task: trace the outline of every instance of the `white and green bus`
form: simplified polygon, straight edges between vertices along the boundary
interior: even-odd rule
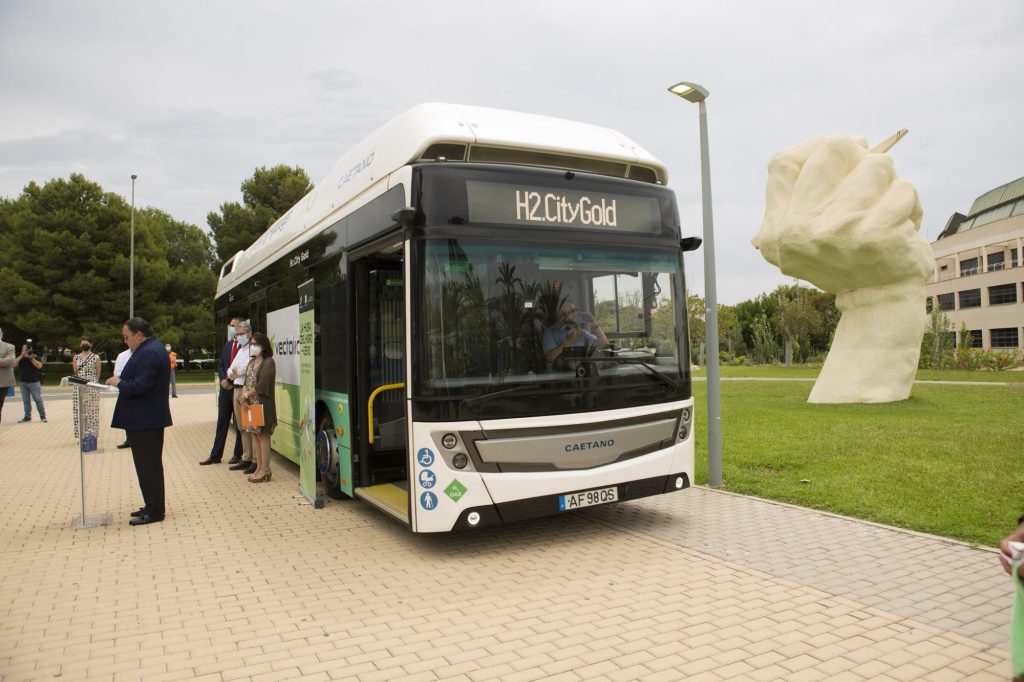
[[[666,186],[666,167],[628,138],[606,128],[553,118],[471,106],[423,104],[393,119],[353,148],[317,186],[248,248],[229,259],[221,270],[215,308],[219,323],[239,314],[272,337],[278,370],[277,399],[279,425],[272,438],[273,450],[298,462],[301,430],[315,424],[316,466],[328,496],[361,498],[420,533],[486,526],[685,489],[694,481],[693,411],[686,325],[683,251],[699,246],[699,238],[682,239],[675,196]],[[300,409],[299,284],[313,280],[314,330],[313,410]]]

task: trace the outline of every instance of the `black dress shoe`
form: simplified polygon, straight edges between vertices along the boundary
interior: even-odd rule
[[[242,461],[240,457],[231,457],[233,458],[229,459],[228,464],[232,464],[230,465],[236,464]]]
[[[164,516],[158,516],[147,514],[141,516],[130,520],[129,524],[133,526],[150,524],[151,523],[160,522],[164,520]]]
[[[245,470],[250,466],[251,462],[242,460],[234,464],[229,467],[230,470]]]
[[[130,444],[127,440],[122,443],[117,445],[116,447],[120,449],[130,448]]]
[[[257,464],[253,463],[248,468],[244,470],[244,474],[250,475],[256,472],[257,468]]]
[[[130,513],[130,517],[137,518],[144,516],[146,513],[146,507],[142,507],[137,510]]]
[[[210,457],[208,457],[208,458],[204,460],[199,462],[200,465],[208,465],[220,463],[222,461],[219,459],[214,459]]]

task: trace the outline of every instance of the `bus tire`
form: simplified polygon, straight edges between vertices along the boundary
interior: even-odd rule
[[[337,455],[337,445],[334,424],[329,414],[325,413],[320,416],[316,439],[317,455],[320,460],[321,448],[327,448],[327,459],[328,463],[326,469],[320,472],[321,479],[325,494],[332,499],[343,499],[345,496],[340,487],[340,473]]]

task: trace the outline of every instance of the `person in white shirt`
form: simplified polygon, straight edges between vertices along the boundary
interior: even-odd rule
[[[132,353],[130,348],[121,352],[116,358],[113,372],[113,376],[120,377],[122,372]],[[125,441],[115,447],[120,449],[124,449],[131,446],[126,437]]]
[[[239,322],[236,326],[236,336],[239,346],[238,352],[228,369],[228,378],[234,385],[233,406],[235,423],[241,425],[241,401],[245,380],[245,374],[250,358],[250,351],[249,344],[252,334],[251,323],[247,320]],[[229,467],[230,470],[243,471],[248,474],[254,473],[256,469],[256,463],[253,457],[253,449],[252,434],[240,429],[240,435],[242,442],[242,461]]]

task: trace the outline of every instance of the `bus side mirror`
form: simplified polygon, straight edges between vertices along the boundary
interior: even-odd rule
[[[688,237],[680,240],[680,246],[683,252],[694,251],[700,247],[702,243],[702,238],[698,237]]]
[[[405,207],[391,214],[391,218],[399,227],[407,228],[412,226],[416,215],[416,209],[412,207]]]

